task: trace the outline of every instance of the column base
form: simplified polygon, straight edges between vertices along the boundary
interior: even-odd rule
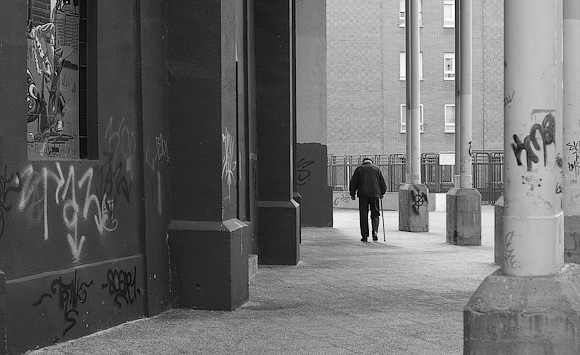
[[[300,259],[300,211],[299,204],[293,200],[289,201],[259,201],[257,210],[258,216],[257,236],[258,240],[258,261],[260,265],[297,265]]]
[[[564,216],[564,236],[565,244],[564,261],[568,263],[580,263],[580,216]]]
[[[448,244],[466,246],[477,246],[481,245],[481,195],[477,189],[471,188],[453,188],[446,194],[446,200],[447,204],[446,209],[446,240]]]
[[[580,283],[580,264],[565,264],[557,274],[544,277],[515,277],[504,275],[502,268],[486,278],[471,298],[464,310],[464,354],[523,355],[547,354],[558,355],[580,354],[580,295],[577,290]]]
[[[211,221],[175,221],[170,222],[169,240],[170,256],[172,273],[171,282],[175,306],[179,308],[188,308],[210,310],[221,310],[232,311],[248,301],[249,293],[248,251],[242,249],[242,236],[247,230],[247,226],[235,218],[223,222]]]
[[[399,190],[399,231],[418,232],[429,232],[429,212],[428,189],[424,184],[402,184]]]

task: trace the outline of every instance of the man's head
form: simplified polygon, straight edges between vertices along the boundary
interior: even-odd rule
[[[363,163],[370,163],[372,164],[373,162],[371,158],[367,157],[366,156],[363,160]]]

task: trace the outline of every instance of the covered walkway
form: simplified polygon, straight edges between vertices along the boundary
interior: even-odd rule
[[[495,270],[493,250],[493,206],[482,206],[482,246],[464,247],[449,245],[445,243],[445,212],[430,212],[430,233],[398,232],[398,212],[385,212],[386,243],[382,241],[382,224],[379,242],[361,243],[358,229],[358,212],[353,210],[334,210],[334,228],[306,228],[302,229],[301,262],[296,266],[260,267],[250,286],[250,301],[233,312],[173,310],[154,317],[127,323],[87,337],[35,351],[30,354],[331,354],[458,355],[463,353],[463,308],[483,279]]]

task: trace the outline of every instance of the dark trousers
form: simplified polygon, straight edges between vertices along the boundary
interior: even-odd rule
[[[379,202],[380,198],[372,196],[359,196],[359,210],[360,226],[361,234],[363,238],[368,238],[369,234],[368,219],[368,213],[370,208],[370,213],[372,225],[372,231],[374,236],[378,234],[379,219],[380,213],[379,206]]]

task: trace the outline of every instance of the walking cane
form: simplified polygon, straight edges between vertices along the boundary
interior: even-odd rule
[[[384,219],[384,215],[383,206],[382,197],[380,200],[381,215],[382,219],[383,231],[384,242],[386,242],[385,230]]]

